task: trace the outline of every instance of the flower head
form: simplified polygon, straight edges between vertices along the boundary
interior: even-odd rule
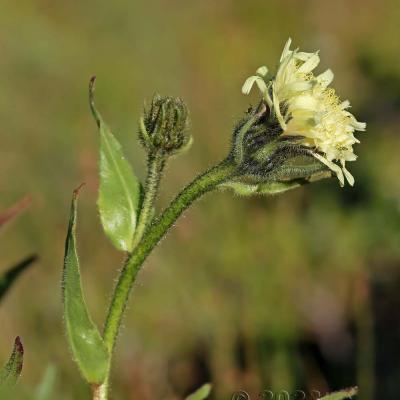
[[[291,136],[298,136],[304,146],[308,147],[311,154],[317,159],[334,171],[343,187],[345,176],[350,185],[354,185],[354,178],[346,168],[345,161],[353,161],[357,158],[353,151],[353,145],[360,142],[353,136],[355,131],[365,131],[366,124],[358,121],[348,110],[350,104],[347,100],[341,102],[334,89],[329,87],[334,75],[329,69],[316,77],[313,72],[320,62],[318,52],[312,53],[301,52],[297,49],[290,51],[291,39],[289,39],[284,47],[276,75],[269,81],[265,82],[267,71],[266,67],[259,68],[256,75],[247,79],[242,89],[243,93],[248,94],[255,82],[256,83],[270,109],[271,116],[277,120],[282,130],[282,135]]]

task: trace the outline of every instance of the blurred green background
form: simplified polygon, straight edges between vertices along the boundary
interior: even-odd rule
[[[184,97],[191,111],[191,128],[196,142],[189,153],[170,163],[158,203],[163,207],[183,184],[227,154],[232,127],[255,97],[241,96],[241,85],[261,64],[274,68],[288,36],[305,51],[321,50],[321,72],[329,66],[336,74],[334,85],[343,99],[351,99],[354,114],[369,125],[356,149],[360,159],[349,166],[356,179],[355,187],[341,189],[334,178],[273,198],[240,198],[224,192],[209,196],[187,212],[149,259],[135,287],[115,356],[113,399],[179,399],[207,380],[214,383],[214,399],[230,399],[234,390],[246,390],[255,399],[261,390],[331,390],[357,384],[361,387],[360,399],[397,399],[400,376],[399,340],[400,336],[400,168],[400,67],[399,34],[400,4],[399,0],[309,1],[279,0],[199,0],[100,1],[2,0],[0,16],[0,122],[1,140],[0,205],[3,210],[25,195],[31,195],[34,204],[1,237],[1,267],[5,268],[29,253],[37,251],[41,260],[19,280],[0,307],[0,360],[7,360],[14,336],[21,335],[27,351],[20,389],[29,390],[39,383],[47,365],[54,364],[58,370],[57,389],[52,399],[86,399],[89,392],[71,360],[63,330],[60,283],[64,243],[71,191],[83,181],[87,184],[80,201],[79,244],[85,290],[93,317],[101,326],[121,257],[103,235],[96,210],[98,134],[88,108],[87,87],[90,76],[97,75],[97,103],[142,179],[145,174],[144,154],[137,141],[137,123],[145,99],[157,93]]]

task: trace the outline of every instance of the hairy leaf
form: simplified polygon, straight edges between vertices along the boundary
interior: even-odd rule
[[[339,400],[352,399],[350,398],[354,396],[358,393],[357,387],[352,387],[354,388],[350,388],[335,392],[329,394],[321,398],[320,400]]]
[[[0,301],[8,291],[17,278],[37,259],[37,255],[31,255],[14,266],[9,269],[4,273],[0,277]]]
[[[104,122],[100,114],[95,107],[93,98],[94,82],[94,78],[92,78],[90,86],[90,101],[91,109],[100,131],[100,183],[98,201],[98,206],[103,229],[114,245],[118,250],[128,251],[132,251],[132,241],[136,226],[137,217],[137,213],[140,197],[140,183],[134,174],[131,166],[124,156],[121,146],[108,127]]]
[[[209,395],[211,391],[212,386],[209,384],[205,384],[202,386],[193,393],[186,398],[186,400],[203,400],[207,398],[208,398]]]
[[[76,232],[77,204],[77,198],[79,189],[74,191],[72,202],[68,232],[66,241],[65,252],[63,278],[63,290],[64,316],[67,334],[73,356],[84,378],[91,384],[98,384],[103,382],[106,376],[109,360],[109,355],[100,333],[90,318],[84,298],[81,281],[79,262],[76,247]]]
[[[20,337],[16,337],[12,353],[8,361],[4,366],[0,372],[0,386],[2,389],[11,387],[15,385],[21,373],[23,365],[23,359],[24,351],[22,343]]]

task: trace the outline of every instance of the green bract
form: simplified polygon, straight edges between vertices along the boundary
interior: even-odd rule
[[[144,109],[143,117],[141,118],[139,126],[139,139],[149,154],[159,153],[165,156],[169,156],[183,152],[189,148],[192,142],[192,137],[187,133],[188,123],[188,111],[186,106],[182,99],[166,96],[162,96],[155,94],[149,107]]]
[[[267,105],[262,101],[257,107],[251,107],[235,127],[233,134],[232,148],[230,158],[236,166],[236,172],[229,182],[237,188],[241,185],[239,191],[248,194],[269,194],[269,187],[278,184],[282,189],[295,187],[314,179],[315,176],[326,177],[331,175],[327,167],[315,159],[308,148],[301,144],[299,137],[287,136],[282,136],[282,130],[278,123],[273,117]],[[273,193],[277,193],[274,186]]]
[[[108,127],[104,122],[100,114],[95,107],[93,99],[94,81],[93,77],[90,87],[90,101],[91,109],[100,131],[100,181],[98,201],[98,206],[102,225],[106,234],[117,249],[130,252],[132,249],[132,243],[137,221],[137,215],[140,197],[140,184],[133,172],[131,166],[124,156],[121,146]]]
[[[67,335],[73,356],[78,365],[83,377],[91,384],[99,384],[103,382],[107,374],[109,359],[109,355],[99,331],[90,318],[84,298],[81,282],[79,262],[76,247],[76,233],[77,203],[78,189],[74,191],[72,202],[68,232],[66,241],[65,250],[63,281],[64,318],[66,327]]]

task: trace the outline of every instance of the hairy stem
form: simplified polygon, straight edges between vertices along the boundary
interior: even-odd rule
[[[149,156],[148,163],[148,173],[145,188],[144,197],[133,241],[133,248],[134,250],[142,238],[145,231],[152,217],[154,204],[158,191],[162,172],[165,165],[165,158],[161,155],[157,154]]]
[[[114,290],[105,325],[103,335],[105,343],[110,353],[113,351],[123,315],[127,304],[132,286],[141,267],[146,258],[178,218],[193,202],[204,194],[213,190],[219,184],[230,178],[234,172],[235,167],[229,160],[225,160],[198,177],[191,183],[184,188],[158,218],[154,219],[142,239],[138,244],[134,251],[127,259],[120,274],[117,284]],[[108,382],[108,378],[99,390],[107,392]]]
[[[165,166],[165,158],[159,154],[149,156],[148,161],[148,173],[146,181],[143,201],[135,233],[133,240],[133,244],[132,248],[135,249],[138,244],[141,240],[152,217],[154,204],[158,191],[162,172]],[[111,364],[105,382],[101,385],[93,388],[93,400],[107,400],[108,396],[109,380]],[[109,314],[107,322],[110,316]]]
[[[171,226],[184,211],[198,198],[202,195],[210,191],[230,177],[234,170],[234,166],[229,161],[224,161],[197,178],[182,190],[161,215],[153,221],[146,234],[138,245],[135,250],[128,258],[125,263],[114,291],[104,330],[104,339],[107,346],[110,351],[113,349],[118,332],[121,320],[129,295],[131,287],[141,266],[148,255],[166,233]]]

